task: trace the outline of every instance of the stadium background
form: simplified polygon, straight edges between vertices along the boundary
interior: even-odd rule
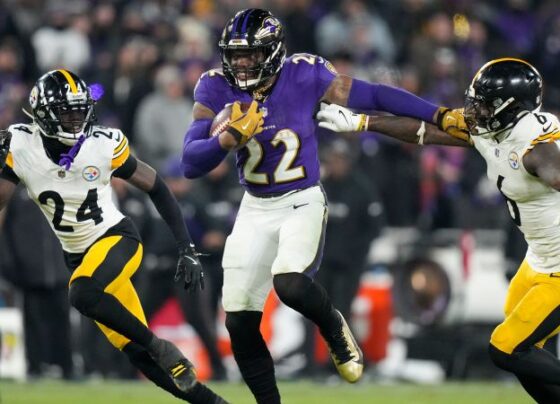
[[[219,255],[242,194],[230,161],[206,178],[191,181],[181,178],[178,162],[184,132],[189,125],[193,89],[201,73],[220,64],[216,41],[227,19],[242,7],[259,7],[271,9],[285,24],[288,53],[305,52],[327,57],[341,73],[404,88],[438,104],[459,108],[470,79],[485,61],[506,55],[528,59],[542,72],[545,83],[544,109],[555,112],[560,106],[560,6],[557,1],[515,0],[488,1],[454,0],[345,0],[341,1],[295,0],[245,1],[229,0],[93,1],[4,0],[0,2],[0,129],[27,119],[21,111],[33,83],[41,73],[60,66],[76,72],[89,83],[101,83],[106,91],[96,110],[101,123],[122,128],[138,156],[161,170],[180,201],[187,221],[198,244],[214,255],[205,262],[211,283],[206,294],[184,301],[187,317],[202,324],[217,317],[219,352],[227,354],[227,339],[218,311],[208,310],[219,297]],[[507,383],[512,380],[491,365],[484,351],[491,328],[499,321],[507,279],[525,253],[522,239],[512,226],[499,191],[485,179],[484,161],[472,150],[404,145],[374,134],[336,136],[322,131],[319,136],[325,168],[325,184],[333,196],[323,278],[335,300],[344,304],[362,279],[352,310],[355,330],[362,337],[371,364],[364,384],[374,386],[380,381],[406,380],[420,383],[480,379]],[[88,323],[65,305],[66,274],[56,243],[24,193],[19,193],[9,209],[0,238],[0,327],[3,332],[0,378],[88,380],[134,379],[137,375]],[[170,285],[175,252],[169,250],[169,236],[147,201],[121,183],[115,183],[115,197],[122,209],[134,218],[143,235],[146,248],[145,261],[135,280],[157,331],[175,339],[204,369],[204,377],[212,377],[209,361],[193,329],[184,322]],[[310,327],[271,298],[266,331],[282,378],[332,382],[331,368],[321,365],[326,356],[320,344],[314,345]],[[230,379],[236,379],[235,367],[227,356],[224,361]],[[32,358],[25,368],[19,360],[24,345]],[[356,194],[368,194],[368,203],[356,209]],[[18,397],[26,391],[7,384],[7,391]],[[27,346],[18,338],[23,330],[26,334]],[[357,402],[368,394],[362,389]]]

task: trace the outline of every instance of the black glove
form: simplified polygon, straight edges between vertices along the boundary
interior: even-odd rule
[[[1,169],[5,166],[5,162],[9,151],[11,138],[11,133],[7,130],[2,129],[4,130],[0,130],[0,169]]]
[[[196,291],[199,286],[201,290],[204,289],[204,275],[202,266],[198,257],[202,255],[195,250],[194,244],[191,244],[179,250],[179,256],[176,273],[174,278],[175,282],[179,281],[181,278],[184,279],[184,286],[187,291]]]

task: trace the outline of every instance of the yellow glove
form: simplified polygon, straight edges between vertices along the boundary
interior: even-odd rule
[[[473,144],[469,131],[464,118],[463,108],[457,109],[451,109],[444,107],[439,107],[435,116],[437,125],[439,129],[458,139],[468,142],[469,144]]]
[[[243,146],[254,136],[262,132],[264,123],[263,112],[258,110],[258,104],[256,101],[252,101],[248,110],[244,113],[242,112],[240,103],[237,101],[233,103],[230,118],[230,122],[227,131],[235,137],[238,143],[238,147]]]

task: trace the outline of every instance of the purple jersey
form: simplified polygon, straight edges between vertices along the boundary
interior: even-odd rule
[[[288,58],[280,71],[272,92],[259,106],[264,112],[264,131],[256,136],[243,148],[237,152],[237,165],[240,182],[247,190],[256,195],[285,192],[314,185],[319,182],[319,167],[316,125],[313,115],[319,101],[336,75],[335,70],[329,62],[320,57],[307,54],[295,54]],[[252,102],[250,94],[229,85],[219,69],[204,73],[196,87],[194,96],[195,100],[209,108],[217,114],[226,105],[235,101]]]

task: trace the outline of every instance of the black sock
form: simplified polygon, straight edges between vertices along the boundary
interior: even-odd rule
[[[155,362],[144,348],[132,342],[123,347],[123,351],[128,357],[131,363],[137,368],[150,380],[158,386],[176,397],[194,404],[213,404],[226,403],[222,399],[211,390],[203,384],[199,383],[190,391],[186,393],[178,389],[169,376]]]
[[[306,275],[297,273],[288,273],[286,274],[275,275],[273,279],[275,291],[283,303],[300,313],[315,323],[319,328],[322,335],[327,337],[333,333],[340,329],[340,317],[332,305],[325,289]]]
[[[72,305],[79,311],[86,316],[93,319],[115,331],[129,339],[145,347],[147,347],[153,339],[154,335],[148,327],[137,318],[114,296],[103,291],[99,284],[95,279],[87,277],[81,277],[73,281],[69,290],[69,298]]]
[[[274,364],[272,358],[259,329],[262,315],[262,312],[252,311],[242,311],[238,312],[226,312],[226,326],[230,334],[232,350],[237,363],[243,378],[254,396],[258,404],[280,404],[280,395],[276,383],[274,369]]]
[[[516,375],[522,386],[535,401],[540,404],[555,404],[560,403],[560,386],[546,384],[539,380],[528,376]]]
[[[513,373],[517,375],[526,376],[530,378],[537,379],[546,384],[560,385],[560,362],[556,357],[546,350],[538,348],[534,346],[522,351],[515,351],[511,354],[504,353],[491,344],[489,346],[489,353],[492,360],[496,366]]]

